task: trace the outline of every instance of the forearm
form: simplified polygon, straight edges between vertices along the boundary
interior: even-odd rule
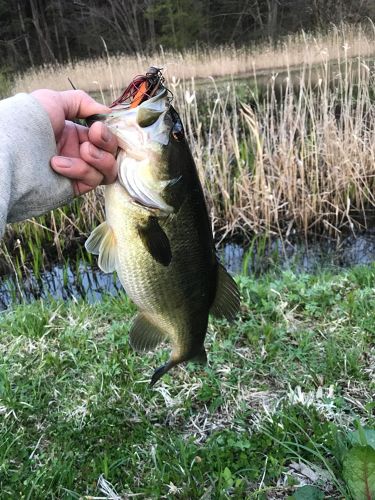
[[[13,97],[0,102],[0,237],[2,236],[6,222],[14,222],[38,215],[69,202],[73,197],[73,189],[70,180],[55,173],[50,166],[50,158],[56,154],[56,144],[54,135],[48,115],[42,107],[32,96],[25,94],[19,94]]]

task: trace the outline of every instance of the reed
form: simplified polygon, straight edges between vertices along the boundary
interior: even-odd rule
[[[268,42],[249,47],[236,48],[230,46],[214,48],[199,47],[181,52],[160,50],[153,54],[141,54],[109,56],[106,50],[106,45],[103,39],[104,57],[92,60],[86,59],[63,65],[48,65],[30,69],[16,77],[12,92],[29,92],[38,88],[50,88],[62,91],[70,88],[68,77],[79,88],[104,96],[105,91],[110,89],[113,100],[126,85],[138,74],[143,74],[146,68],[153,64],[163,67],[168,79],[184,80],[214,78],[226,78],[230,76],[276,72],[288,68],[318,64],[328,59],[335,60],[345,57],[370,57],[375,54],[374,43],[374,25],[370,22],[361,26],[342,25],[338,27],[333,26],[328,32],[310,34],[303,32],[283,38],[278,43]]]
[[[180,113],[205,191],[217,243],[233,236],[249,241],[257,235],[278,236],[284,241],[298,236],[307,240],[315,235],[339,238],[342,232],[361,230],[369,225],[375,206],[375,110],[374,99],[375,67],[367,58],[369,46],[362,43],[363,54],[353,59],[350,46],[341,44],[344,36],[355,35],[354,29],[344,32],[332,31],[337,40],[331,52],[319,53],[320,63],[312,65],[310,60],[297,68],[290,64],[281,76],[271,72],[265,80],[254,71],[252,77],[240,83],[231,77],[221,83],[210,77],[206,85],[198,84],[195,78],[170,77],[167,83],[174,95],[174,104]],[[63,260],[75,243],[81,246],[85,238],[103,217],[103,190],[99,189],[68,207],[62,208],[42,218],[10,227],[7,234],[8,248],[22,267],[28,260],[36,267],[45,265],[51,258],[45,248],[53,249],[55,256]],[[317,41],[305,35],[302,53],[314,54]],[[148,62],[139,60],[139,68],[130,69],[132,76],[148,66]],[[296,61],[291,57],[298,50],[290,48],[289,62]],[[244,54],[239,51],[235,53],[240,59]],[[357,30],[358,37],[365,32]]]
[[[328,58],[316,68],[304,64],[296,73],[289,68],[281,81],[272,76],[261,92],[255,77],[247,102],[243,102],[234,83],[224,87],[216,86],[214,93],[206,94],[205,113],[201,113],[194,82],[185,82],[174,86],[176,105],[182,112],[187,133],[206,191],[218,238],[239,235],[245,238],[255,234],[275,234],[285,240],[295,234],[309,240],[313,235],[338,236],[345,230],[355,231],[369,225],[375,204],[375,109],[373,101],[374,67],[357,57],[356,61],[345,56],[333,64]]]

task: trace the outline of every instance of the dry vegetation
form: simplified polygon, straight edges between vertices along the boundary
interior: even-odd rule
[[[162,352],[142,357],[130,352],[126,331],[135,310],[125,297],[105,298],[99,303],[39,301],[13,309],[0,316],[2,366],[0,370],[0,489],[5,497],[98,498],[126,498],[136,496],[151,498],[283,498],[294,493],[333,498],[350,498],[352,468],[351,455],[374,456],[373,429],[375,266],[334,274],[309,275],[288,273],[238,278],[243,298],[241,315],[233,327],[222,321],[211,322],[207,341],[211,364],[203,373],[192,366],[172,372],[151,392],[147,385],[149,375],[165,356]],[[174,95],[206,192],[217,239],[238,233],[245,237],[265,233],[279,234],[285,239],[298,232],[308,236],[317,231],[336,235],[346,228],[355,230],[368,221],[369,209],[374,208],[375,145],[374,64],[369,62],[374,36],[347,27],[345,33],[335,30],[326,38],[301,37],[299,44],[291,40],[284,48],[252,51],[223,51],[176,56],[181,74],[168,63],[168,84]],[[63,259],[67,243],[78,234],[87,234],[104,215],[101,189],[40,219],[9,228],[6,260],[19,278],[29,259],[37,277],[47,248],[54,246]],[[118,59],[105,60],[25,75],[17,81],[16,91],[42,86],[65,88],[66,75],[86,90],[106,89],[111,81],[114,95],[137,73],[143,72],[151,60],[139,57],[118,65]],[[204,79],[198,89],[196,77],[231,75],[244,71],[254,73],[245,83]],[[277,78],[275,62],[287,70]],[[268,76],[260,82],[259,73],[267,68]],[[365,431],[370,440],[363,446]],[[358,488],[368,487],[362,479]]]
[[[294,235],[309,236],[319,234],[338,236],[344,230],[355,231],[367,225],[374,206],[375,146],[374,65],[368,56],[372,48],[374,36],[357,29],[346,27],[344,31],[334,30],[327,36],[317,39],[302,35],[273,50],[233,51],[226,49],[197,54],[175,55],[175,66],[167,64],[168,85],[175,95],[174,104],[182,116],[186,131],[206,192],[217,240],[236,235],[248,239],[258,234],[276,234],[286,239]],[[37,265],[40,259],[38,255],[43,239],[53,240],[61,255],[67,242],[76,234],[87,235],[103,216],[103,203],[101,191],[97,190],[71,209],[64,209],[28,227],[11,229],[17,239],[25,231],[25,240]],[[29,73],[17,81],[17,89],[31,89],[43,85],[57,88],[68,74],[78,86],[91,90],[92,79],[104,78],[100,83],[103,89],[113,80],[114,96],[136,74],[144,71],[151,61],[136,57],[120,64],[117,59],[101,60],[92,63],[82,62],[71,68],[44,69],[42,73]],[[238,81],[231,79],[220,83],[211,77],[198,85],[193,75],[203,77],[216,71],[216,75],[248,71],[252,68],[256,70],[251,78]],[[269,69],[269,77],[258,76],[259,69],[275,66],[275,61],[279,65],[289,64],[279,77]],[[162,63],[173,60],[166,54]],[[19,262],[24,263],[26,256],[22,255]]]
[[[255,87],[251,104],[240,103],[234,88],[229,87],[223,91],[217,90],[216,99],[207,100],[209,120],[208,130],[203,126],[195,102],[185,105],[185,121],[198,166],[202,174],[217,227],[225,228],[225,234],[240,232],[245,236],[262,232],[275,233],[285,238],[290,234],[299,233],[307,237],[322,231],[334,236],[345,229],[354,230],[368,225],[375,203],[374,193],[375,159],[375,108],[373,102],[374,66],[359,60],[353,61],[346,60],[334,69],[334,82],[329,62],[324,63],[313,73],[306,65],[293,75],[289,72],[281,82],[271,78],[261,96]],[[194,95],[187,89],[185,99]],[[233,114],[233,108],[241,111]]]
[[[345,25],[340,28],[334,28],[327,33],[314,35],[303,33],[285,38],[276,45],[271,43],[238,49],[231,47],[207,49],[201,47],[181,52],[165,52],[161,49],[158,54],[109,56],[92,60],[84,60],[65,65],[46,66],[41,68],[31,69],[16,78],[13,92],[30,91],[43,87],[64,90],[70,88],[68,77],[72,80],[77,88],[81,88],[89,92],[97,92],[111,88],[115,96],[138,74],[143,73],[150,64],[155,64],[164,68],[167,77],[184,80],[213,77],[215,78],[249,74],[275,71],[303,65],[309,66],[329,60],[336,60],[348,57],[352,58],[358,56],[365,57],[374,55],[374,33],[372,25],[364,27]]]

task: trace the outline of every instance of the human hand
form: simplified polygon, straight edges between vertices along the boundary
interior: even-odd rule
[[[109,184],[115,181],[117,174],[117,166],[115,156],[117,149],[117,142],[115,137],[103,123],[95,122],[89,129],[83,126],[70,121],[75,118],[85,118],[94,114],[110,112],[110,108],[98,103],[82,90],[71,90],[60,92],[44,89],[34,91],[31,95],[42,105],[50,119],[55,136],[58,155],[51,158],[51,166],[57,173],[69,178],[72,182],[75,195],[81,195],[95,188],[100,184]]]

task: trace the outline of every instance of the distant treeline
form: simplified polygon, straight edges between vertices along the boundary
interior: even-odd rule
[[[156,51],[160,46],[177,50],[203,44],[209,46],[220,44],[233,44],[240,45],[264,39],[277,40],[280,36],[300,30],[324,29],[332,23],[348,22],[353,23],[359,22],[366,18],[375,19],[375,0],[178,0],[32,0],[0,1],[0,62],[2,72],[21,71],[29,67],[47,63],[63,62],[103,55],[105,48],[102,38],[110,54],[121,53],[142,53]]]

